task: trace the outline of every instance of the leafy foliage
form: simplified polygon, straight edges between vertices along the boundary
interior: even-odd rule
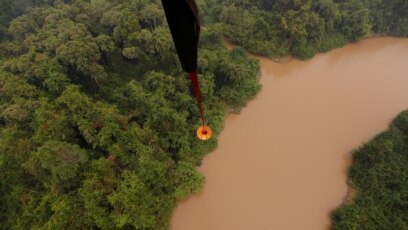
[[[363,1],[365,5],[370,11],[370,19],[373,25],[373,31],[376,33],[389,35],[400,36],[408,36],[408,2],[405,0],[387,0],[389,1],[381,0],[366,0]]]
[[[271,57],[293,55],[299,58],[308,58],[321,51],[325,51],[365,37],[371,32],[404,36],[408,35],[407,0],[253,0],[214,0],[198,1],[206,27],[203,31],[198,61],[204,106],[215,135],[210,142],[199,142],[195,137],[195,130],[199,123],[197,107],[190,91],[190,82],[182,73],[159,0],[0,0],[0,204],[0,229],[167,229],[170,216],[177,200],[200,190],[204,179],[195,169],[204,155],[216,147],[216,137],[222,128],[225,113],[230,109],[239,110],[261,89],[258,81],[259,63],[247,56],[243,49]],[[407,229],[407,197],[406,170],[403,166],[407,164],[407,112],[395,120],[390,130],[356,152],[350,180],[360,193],[354,205],[341,207],[333,215],[336,229]],[[222,47],[223,34],[241,47],[229,52]]]
[[[270,57],[279,57],[291,55],[301,59],[307,59],[319,52],[326,51],[369,36],[371,31],[381,34],[408,36],[408,4],[406,0],[396,0],[392,1],[382,0],[368,0],[364,1],[350,0],[258,0],[254,1],[232,0],[212,0],[206,1],[200,0],[199,5],[204,15],[202,18],[206,24],[221,23],[223,30],[223,34],[235,43],[254,53]]]
[[[28,2],[19,6],[14,2],[2,0],[1,4],[13,9],[0,12],[2,38],[0,44],[0,164],[0,229],[167,229],[171,213],[178,199],[185,198],[201,189],[204,179],[195,169],[204,155],[216,146],[216,137],[207,142],[201,142],[195,136],[195,130],[199,124],[198,110],[190,88],[190,82],[181,70],[161,6],[160,1],[134,0],[117,1],[113,0]],[[206,115],[216,135],[221,131],[226,111],[231,108],[239,109],[260,90],[258,80],[259,64],[241,51],[230,52],[223,48],[219,28],[210,26],[203,33],[200,51],[200,78]]]
[[[408,229],[408,170],[406,166],[408,162],[408,111],[404,111],[394,120],[389,129],[355,151],[353,155],[353,164],[349,172],[349,184],[357,190],[358,194],[354,201],[351,205],[344,205],[338,208],[333,212],[332,217],[334,223],[333,229]]]

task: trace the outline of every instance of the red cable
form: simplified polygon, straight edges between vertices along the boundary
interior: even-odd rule
[[[202,106],[200,88],[199,86],[197,72],[195,71],[189,73],[192,84],[192,86],[199,110],[202,122],[203,127],[205,123],[203,106]]]

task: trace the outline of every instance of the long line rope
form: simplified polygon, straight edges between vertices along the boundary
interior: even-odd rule
[[[201,94],[199,85],[198,80],[198,76],[196,71],[194,71],[189,73],[191,81],[194,94],[196,98],[197,103],[199,110],[201,118],[202,125],[204,128],[205,123],[205,119],[204,112],[201,100]]]

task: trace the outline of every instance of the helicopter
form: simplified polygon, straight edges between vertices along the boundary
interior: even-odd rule
[[[201,125],[197,131],[197,137],[201,140],[205,141],[210,139],[212,135],[212,131],[210,127],[205,124],[204,110],[202,105],[200,88],[198,80],[197,67],[198,46],[200,34],[200,25],[198,7],[194,0],[162,0],[162,3],[172,38],[183,70],[189,74],[192,85],[192,87],[197,103],[201,119]]]

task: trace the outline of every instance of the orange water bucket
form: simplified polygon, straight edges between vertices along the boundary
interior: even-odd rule
[[[197,137],[201,140],[205,141],[210,139],[212,135],[212,129],[208,126],[202,125],[204,126],[200,126],[197,131]]]

